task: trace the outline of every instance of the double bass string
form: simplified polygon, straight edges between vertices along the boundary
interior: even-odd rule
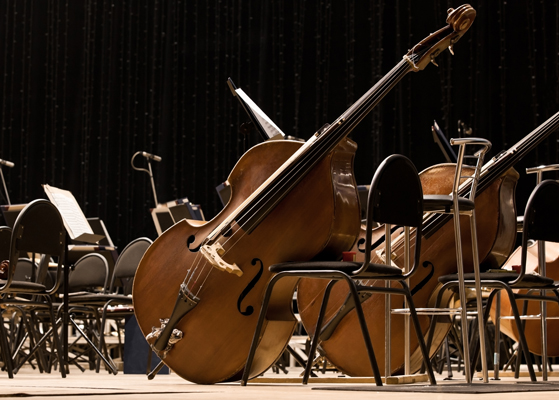
[[[507,153],[511,155],[501,167],[488,172],[480,178],[479,190],[483,190],[497,175],[499,175],[519,161],[527,152],[532,150],[536,146],[552,132],[559,127],[559,112],[551,117],[513,146]],[[487,165],[488,169],[493,166],[494,163],[492,159]],[[491,178],[487,179],[488,175]],[[504,153],[503,157],[507,155]],[[483,182],[480,181],[485,178]]]
[[[286,193],[303,177],[309,169],[322,159],[321,155],[325,155],[335,147],[380,101],[389,90],[401,80],[403,76],[412,70],[408,60],[402,60],[396,66],[337,119],[334,123],[332,129],[328,130],[320,136],[315,145],[311,146],[308,151],[302,154],[300,159],[287,166],[286,172],[278,178],[277,182],[272,182],[270,188],[263,188],[261,197],[249,204],[247,208],[237,213],[237,218],[232,221],[229,229],[238,228],[222,245],[227,245],[234,238],[235,242],[228,247],[224,254],[234,247],[249,231],[242,229],[252,218],[244,220],[243,216],[259,215],[261,211],[272,210],[284,197],[277,193]],[[197,283],[208,265],[209,261],[203,262],[200,253],[196,258],[196,266],[189,268],[183,282],[188,287]],[[214,268],[210,265],[210,269],[203,280],[197,291],[198,294]],[[412,55],[410,59],[412,63],[415,61],[416,55]],[[337,129],[340,122],[342,129]],[[240,224],[236,219],[242,220]],[[220,238],[225,237],[220,233]],[[198,272],[198,278],[194,278]],[[240,235],[239,230],[243,231]]]
[[[239,213],[240,217],[232,223],[231,227],[238,227],[243,228],[250,218],[245,222],[243,217],[247,215],[258,215],[261,211],[273,208],[284,198],[275,194],[288,192],[309,169],[322,159],[321,155],[326,154],[336,146],[343,137],[359,122],[364,118],[367,114],[384,96],[390,87],[394,86],[410,69],[408,63],[402,60],[386,77],[381,80],[355,103],[340,117],[334,122],[333,127],[330,131],[326,131],[309,150],[301,155],[301,159],[292,163],[284,174],[279,177],[263,195],[250,205],[246,211]],[[347,117],[347,123],[343,124],[341,129],[337,129],[338,122],[344,122]],[[239,240],[248,232],[244,231]]]
[[[321,155],[326,154],[338,144],[340,140],[350,132],[378,103],[389,89],[398,83],[406,73],[412,69],[410,64],[414,64],[417,54],[412,54],[409,60],[403,60],[389,73],[375,85],[334,122],[333,128],[320,136],[316,145],[310,147],[308,151],[302,154],[300,161],[296,160],[286,168],[286,172],[279,176],[278,181],[271,183],[271,187],[262,189],[262,196],[249,204],[247,208],[237,213],[237,218],[231,221],[230,228],[237,227],[243,231],[239,237],[237,229],[223,244],[228,244],[232,238],[237,239],[229,248],[233,248],[248,232],[242,229],[251,218],[250,216],[246,222],[239,223],[237,219],[243,220],[244,216],[259,215],[261,210],[267,211],[272,209],[284,198],[275,194],[289,191],[311,167],[322,159]],[[197,265],[187,281],[190,283],[201,262]],[[339,123],[343,123],[342,129],[337,129]],[[207,264],[207,261],[199,275],[201,275]],[[190,273],[189,268],[185,281]],[[205,279],[209,276],[208,272]]]

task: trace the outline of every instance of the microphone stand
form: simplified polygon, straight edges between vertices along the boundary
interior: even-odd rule
[[[3,185],[7,201],[8,205],[11,205],[11,203],[7,189],[1,165],[0,166],[0,175]]]
[[[150,177],[152,188],[155,204],[155,208],[159,204],[157,198],[156,192],[153,175],[151,165],[150,159],[151,158],[147,157],[148,169],[143,168],[139,168],[134,165],[134,161],[135,157],[143,153],[144,152],[138,151],[132,156],[131,163],[132,168],[138,171],[147,172]]]
[[[143,168],[139,168],[134,165],[134,158],[139,155],[145,152],[138,151],[132,156],[131,163],[132,168],[138,171],[142,171],[147,173],[150,177],[155,203],[156,208],[158,204],[156,193],[152,171],[151,166],[150,157],[146,157],[148,164],[148,169]],[[158,364],[150,373],[152,354],[153,349],[150,346],[149,352],[147,370],[147,375],[149,380],[151,380],[158,374],[165,364],[161,360]]]

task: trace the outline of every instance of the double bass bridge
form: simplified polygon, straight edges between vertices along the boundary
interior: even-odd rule
[[[218,269],[230,273],[232,273],[238,276],[242,276],[243,272],[235,263],[230,264],[223,260],[222,256],[225,252],[225,250],[220,243],[216,242],[212,244],[207,244],[200,247],[200,252],[206,259],[209,263]]]

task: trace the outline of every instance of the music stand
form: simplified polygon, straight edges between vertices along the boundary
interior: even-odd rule
[[[286,136],[281,130],[250,98],[242,89],[236,87],[231,78],[228,78],[227,82],[230,89],[233,94],[237,98],[244,109],[247,113],[251,121],[263,138],[264,140],[273,139],[282,139]]]
[[[223,206],[224,206],[229,202],[231,195],[231,188],[228,182],[226,181],[216,187],[216,190]]]
[[[192,203],[187,198],[184,198],[157,205],[157,207],[150,210],[158,236],[159,236],[166,230],[182,219],[204,221],[205,219],[203,212],[200,206]]]
[[[45,183],[43,187],[48,198],[56,207],[59,211],[66,229],[67,235],[71,240],[93,244],[97,244],[105,236],[92,233],[93,231],[81,209],[71,192],[53,187]],[[69,262],[69,255],[70,251],[66,251],[66,260],[64,260],[63,319],[63,350],[65,363],[68,364],[68,325],[69,321],[68,292]],[[61,369],[67,366],[60,366]]]
[[[445,135],[438,125],[435,120],[432,127],[433,140],[437,143],[443,154],[447,162],[452,163],[457,163],[457,156]]]
[[[165,231],[173,225],[174,225],[174,221],[171,215],[167,206],[163,204],[158,204],[156,208],[149,209],[158,235],[159,236]]]

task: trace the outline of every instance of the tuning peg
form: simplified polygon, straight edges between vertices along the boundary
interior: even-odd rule
[[[448,46],[448,49],[450,53],[454,56],[453,45],[454,44],[452,44]]]
[[[438,65],[435,61],[435,55],[432,54],[430,57],[430,62],[436,66],[439,67]]]

